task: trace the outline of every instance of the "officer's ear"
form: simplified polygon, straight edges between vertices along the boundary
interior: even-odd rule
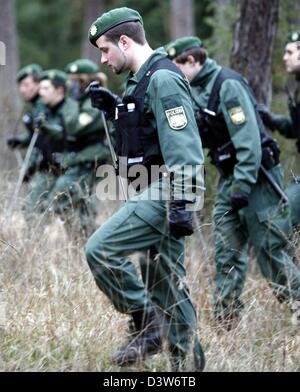
[[[119,39],[118,45],[121,50],[124,51],[128,50],[128,49],[130,46],[130,39],[129,37],[125,35],[121,35]]]
[[[194,57],[192,55],[188,55],[186,61],[189,65],[195,65],[196,61]]]

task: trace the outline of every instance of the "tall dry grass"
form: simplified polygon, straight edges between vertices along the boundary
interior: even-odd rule
[[[119,371],[110,362],[110,356],[123,339],[126,327],[126,318],[115,311],[108,300],[100,292],[96,286],[84,256],[83,243],[77,243],[69,239],[60,223],[56,220],[45,222],[39,219],[35,222],[32,229],[28,229],[19,206],[10,218],[6,213],[12,191],[12,183],[7,175],[2,181],[0,196],[1,203],[0,224],[0,371]],[[273,296],[269,287],[257,272],[252,259],[251,266],[243,296],[245,307],[242,319],[233,331],[220,333],[214,324],[211,314],[211,298],[214,274],[212,236],[212,229],[209,221],[204,228],[204,238],[201,242],[198,234],[188,240],[187,255],[188,280],[199,317],[199,334],[207,359],[206,371],[300,371],[300,333],[291,324],[289,311],[285,305],[280,305]],[[167,354],[151,357],[142,365],[134,369],[138,371],[163,371],[168,370]],[[99,205],[99,224],[107,218],[117,206],[106,203]]]

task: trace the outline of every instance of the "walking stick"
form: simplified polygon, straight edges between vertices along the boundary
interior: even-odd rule
[[[13,129],[13,133],[12,131],[13,136],[16,136],[18,128],[22,119],[24,114],[25,104],[24,104],[21,111],[19,116]],[[23,164],[23,160],[22,155],[18,149],[14,149],[14,154],[15,156],[19,167],[21,168]]]
[[[39,135],[39,128],[35,128],[29,145],[22,165],[17,183],[15,189],[11,202],[11,203],[8,210],[9,216],[11,215],[14,209],[18,195],[20,191],[25,175],[27,171],[30,158],[32,154],[33,149],[36,143],[37,139]]]
[[[103,111],[101,111],[101,116],[105,131],[109,147],[113,165],[116,171],[118,170],[118,161],[116,153],[114,149],[109,131],[107,121],[106,119]],[[124,200],[127,201],[127,194],[125,190],[125,186],[123,182],[123,178],[122,177],[118,175],[119,182],[123,197]]]

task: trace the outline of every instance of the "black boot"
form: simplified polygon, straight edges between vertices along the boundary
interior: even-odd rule
[[[133,364],[159,352],[162,350],[163,332],[163,317],[159,315],[157,311],[154,307],[150,307],[148,310],[142,311],[138,311],[131,314],[134,322],[134,328],[131,327],[130,335],[128,337],[127,342],[118,349],[115,355],[112,359],[112,362],[116,365],[121,366],[125,366]]]

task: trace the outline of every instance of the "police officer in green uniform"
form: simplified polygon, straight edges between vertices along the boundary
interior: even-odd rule
[[[296,146],[299,153],[300,153],[300,31],[295,31],[288,34],[283,58],[286,68],[287,73],[295,75],[295,81],[293,87],[292,85],[293,92],[288,87],[289,101],[288,103],[290,115],[277,115],[272,113],[266,108],[260,108],[264,122],[268,127],[272,131],[278,130],[283,135],[287,138],[293,139],[297,139]],[[300,222],[300,176],[295,176],[288,186],[286,190],[291,205],[293,226],[297,227]]]
[[[22,121],[25,127],[25,130],[19,133],[12,135],[7,138],[7,143],[10,148],[23,148],[29,145],[33,132],[33,126],[34,118],[40,114],[44,109],[44,105],[39,95],[39,78],[42,72],[42,68],[37,64],[31,64],[24,67],[17,73],[17,80],[20,93],[24,101],[24,106],[23,110]],[[34,166],[35,158],[32,157],[31,161],[26,173],[25,180],[29,179],[36,169]],[[36,151],[32,154],[35,155]]]
[[[63,186],[64,180],[71,183],[78,180],[81,187],[72,188],[75,192],[71,192],[72,196],[72,203],[78,213],[73,219],[69,219],[69,223],[74,225],[76,218],[80,220],[83,234],[90,235],[95,229],[94,223],[96,218],[97,208],[96,203],[92,196],[92,193],[96,178],[95,169],[100,165],[110,161],[109,150],[106,144],[104,126],[101,119],[101,114],[98,109],[92,107],[89,95],[86,89],[92,81],[99,81],[102,86],[106,84],[106,75],[101,73],[97,64],[87,59],[80,59],[68,64],[65,70],[68,75],[69,92],[71,97],[79,102],[79,116],[76,128],[67,136],[68,140],[68,153],[65,154],[62,162],[62,166],[68,169],[63,178],[59,179]]]
[[[42,69],[39,65],[35,64],[30,64],[19,71],[17,75],[17,80],[19,88],[20,93],[25,103],[24,105],[22,121],[26,128],[25,131],[17,135],[13,135],[8,138],[7,141],[8,146],[12,148],[19,147],[25,147],[29,145],[31,138],[33,130],[33,119],[35,115],[39,114],[43,107],[43,105],[39,95],[39,77],[42,71]]]
[[[45,106],[43,111],[34,119],[34,129],[39,129],[39,136],[36,143],[36,166],[38,166],[38,171],[34,177],[30,185],[31,189],[26,199],[27,207],[27,211],[39,212],[43,212],[50,208],[58,212],[62,213],[60,206],[61,202],[56,196],[61,192],[62,188],[57,186],[57,181],[62,173],[61,161],[66,148],[66,135],[74,129],[77,125],[79,113],[77,102],[69,98],[66,98],[66,90],[67,76],[64,72],[54,69],[43,72],[40,77],[40,87],[39,92]]]
[[[203,146],[209,149],[209,155],[214,165],[218,168],[221,175],[213,214],[215,234],[216,289],[214,297],[214,310],[216,318],[228,328],[232,327],[243,306],[240,297],[245,280],[247,268],[247,259],[246,255],[248,241],[253,246],[260,269],[279,300],[295,302],[300,299],[300,272],[287,253],[286,249],[290,232],[289,205],[279,199],[285,195],[281,191],[283,177],[279,159],[279,151],[275,141],[264,132],[263,125],[257,113],[255,100],[245,80],[237,73],[232,70],[222,68],[213,60],[207,57],[207,53],[198,37],[183,37],[166,46],[169,56],[187,77],[191,84],[198,124]]]
[[[202,147],[194,117],[188,83],[181,73],[167,58],[165,51],[161,48],[153,51],[146,42],[142,18],[137,11],[125,7],[112,10],[99,17],[91,26],[89,35],[91,43],[100,49],[102,63],[108,65],[117,75],[129,69],[125,95],[122,101],[107,90],[96,85],[90,87],[93,105],[103,110],[111,117],[115,111],[115,123],[118,142],[118,152],[133,169],[137,163],[142,164],[148,174],[154,165],[164,165],[172,171],[173,167],[171,201],[167,202],[161,198],[151,198],[150,193],[164,189],[163,178],[153,178],[145,188],[131,197],[124,206],[95,232],[86,245],[86,257],[99,289],[106,294],[118,311],[130,315],[132,322],[128,339],[116,352],[112,362],[120,366],[132,364],[162,350],[163,336],[167,335],[173,370],[183,369],[186,365],[189,352],[193,352],[193,369],[202,370],[204,366],[204,357],[196,333],[196,313],[191,301],[185,279],[184,254],[184,236],[192,234],[192,212],[188,209],[195,208],[194,203],[201,203],[203,196],[203,178],[200,172],[195,179],[191,173],[190,179],[199,180],[195,184],[196,194],[187,193],[181,198],[177,197],[185,187],[178,175],[178,168],[188,165],[202,167],[203,161]],[[133,264],[128,257],[133,252],[146,250],[155,255],[141,271],[148,276],[141,281]]]
[[[53,149],[47,151],[50,170],[55,176],[55,180],[49,190],[44,207],[61,217],[69,234],[76,237],[88,235],[94,227],[94,223],[96,212],[95,207],[90,198],[95,176],[95,167],[100,157],[97,153],[97,146],[101,152],[101,135],[97,133],[99,125],[88,127],[91,122],[90,114],[86,112],[80,113],[78,102],[67,96],[67,73],[56,70],[51,70],[42,74],[40,92],[47,105],[47,111],[41,123],[41,132],[44,137],[53,139]]]

